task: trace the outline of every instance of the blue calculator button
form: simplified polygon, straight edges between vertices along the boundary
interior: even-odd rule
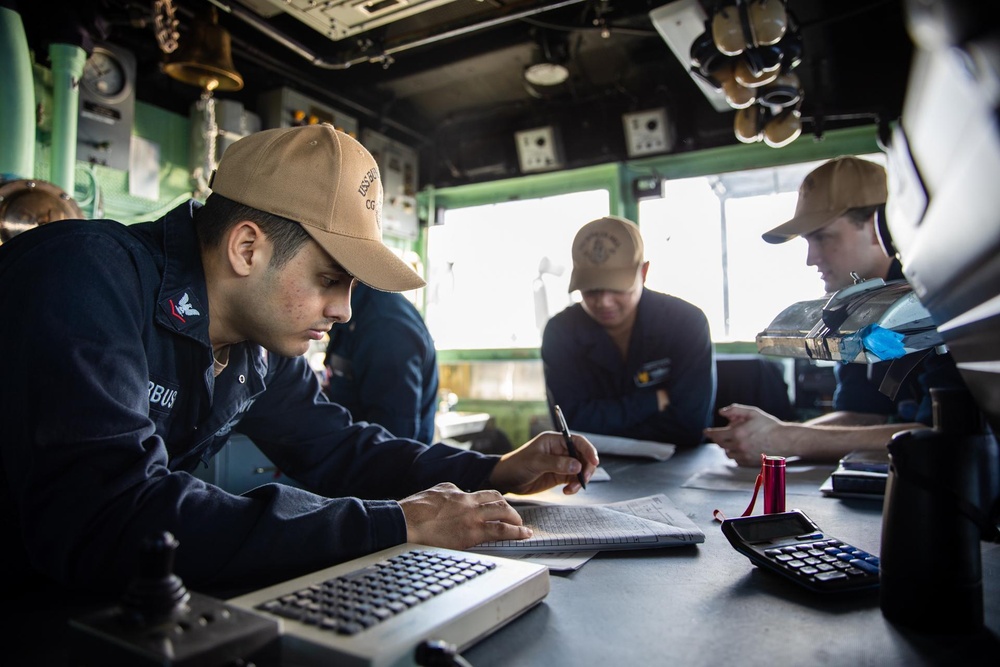
[[[870,574],[878,574],[879,570],[878,566],[871,563],[865,560],[856,559],[849,562],[849,564],[854,567]]]
[[[819,532],[815,532],[813,533],[805,534],[797,536],[796,535],[796,539],[801,541],[812,540],[818,540],[823,538],[825,536]]]

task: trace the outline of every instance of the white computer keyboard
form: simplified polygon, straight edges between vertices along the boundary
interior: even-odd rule
[[[277,618],[281,627],[282,665],[364,665],[373,667],[415,665],[415,649],[424,640],[441,640],[463,650],[540,602],[549,592],[548,568],[540,565],[493,556],[408,544],[401,545],[228,600],[231,605]]]

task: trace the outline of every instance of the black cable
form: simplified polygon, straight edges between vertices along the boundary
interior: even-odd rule
[[[421,642],[415,649],[415,663],[422,667],[472,667],[472,665],[459,654],[455,646],[441,640],[428,639]]]

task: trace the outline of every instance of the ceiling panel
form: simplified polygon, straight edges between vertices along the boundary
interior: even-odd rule
[[[445,2],[411,2],[386,21],[351,24],[352,35],[334,39],[293,16],[293,11],[357,11],[362,4],[374,12],[396,7],[365,2],[286,0],[65,0],[19,4],[38,63],[46,63],[49,42],[66,37],[114,42],[136,53],[139,100],[185,114],[201,91],[171,79],[162,72],[164,57],[154,36],[154,7],[170,6],[176,11],[180,41],[188,39],[209,8],[217,8],[219,25],[231,36],[233,62],[246,84],[242,90],[223,94],[253,110],[263,92],[285,86],[356,116],[361,124],[414,147],[421,153],[421,182],[444,186],[519,175],[514,139],[516,131],[554,124],[565,139],[565,165],[569,168],[627,159],[622,115],[663,108],[677,135],[669,150],[683,152],[734,144],[734,110],[715,108],[694,82],[682,49],[670,48],[649,13],[685,0],[456,0]],[[801,109],[805,133],[819,139],[831,129],[891,121],[899,117],[912,51],[900,0],[786,0],[802,31],[803,53],[797,70],[804,92]],[[526,66],[546,56],[566,67],[570,78],[563,84],[544,89],[526,84],[521,76]],[[715,2],[700,0],[695,4],[707,13]]]
[[[456,1],[452,0],[327,0],[319,2],[315,0],[240,0],[240,3],[269,18],[282,11],[300,21],[328,39],[340,40],[414,16],[419,13]]]

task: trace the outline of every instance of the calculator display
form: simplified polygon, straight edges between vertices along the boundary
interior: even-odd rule
[[[789,513],[770,515],[757,520],[733,525],[740,537],[747,542],[758,542],[772,540],[776,538],[795,536],[814,531],[815,527],[803,521],[798,514]]]

